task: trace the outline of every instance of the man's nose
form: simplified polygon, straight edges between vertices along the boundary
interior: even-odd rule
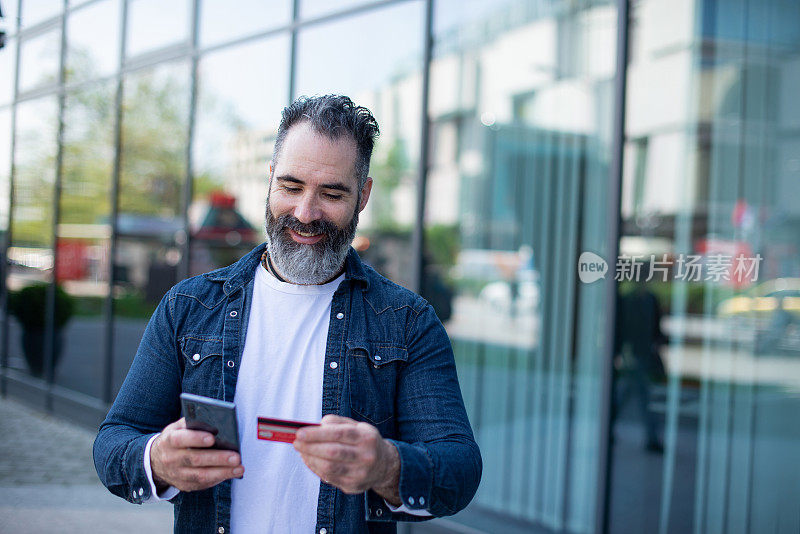
[[[294,210],[294,217],[303,224],[307,224],[322,218],[322,214],[315,195],[311,194],[305,194],[299,201]]]

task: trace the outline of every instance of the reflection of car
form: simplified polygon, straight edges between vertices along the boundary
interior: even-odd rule
[[[719,305],[717,310],[719,317],[728,317],[743,316],[757,318],[766,318],[772,315],[778,308],[779,301],[783,301],[780,307],[800,320],[800,278],[779,278],[761,283],[742,294],[722,301]]]
[[[755,331],[754,348],[755,353],[790,351],[800,351],[800,278],[781,278],[764,282],[741,295],[724,300],[718,305],[718,316],[740,320],[749,320]]]

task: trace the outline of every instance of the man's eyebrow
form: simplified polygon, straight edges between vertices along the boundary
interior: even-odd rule
[[[335,182],[331,183],[326,183],[321,185],[322,188],[336,190],[348,193],[352,192],[351,188],[344,184],[340,182]],[[305,182],[301,180],[290,175],[284,175],[276,177],[277,182],[289,182],[298,184],[305,185]]]

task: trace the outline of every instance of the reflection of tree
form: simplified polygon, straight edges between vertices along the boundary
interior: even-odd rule
[[[160,77],[159,73],[149,72],[136,75],[126,82],[123,109],[123,147],[119,204],[121,212],[155,216],[177,216],[180,212],[182,186],[185,174],[186,116],[188,97],[185,84],[172,75]]]
[[[102,84],[70,94],[66,99],[65,132],[62,179],[62,188],[60,200],[60,222],[74,224],[98,224],[108,217],[110,210],[109,192],[112,175],[114,151],[113,141],[114,98],[112,85]]]
[[[398,225],[394,215],[395,211],[392,198],[397,187],[406,179],[410,169],[404,141],[398,138],[390,146],[383,157],[371,165],[371,174],[375,183],[369,200],[372,205],[373,223],[374,228],[380,230],[388,230],[397,229]]]
[[[15,159],[14,193],[12,219],[12,236],[14,245],[24,247],[46,247],[51,245],[52,223],[52,211],[51,207],[56,154],[55,147],[57,117],[53,107],[54,100],[49,98],[21,104],[18,113],[17,143]]]

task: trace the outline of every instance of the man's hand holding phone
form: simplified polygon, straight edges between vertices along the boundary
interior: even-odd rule
[[[212,433],[200,430],[187,429],[185,418],[168,425],[154,441],[149,452],[153,479],[160,494],[171,485],[182,491],[194,491],[209,488],[227,479],[243,477],[244,471],[240,456],[236,451],[211,449],[216,439]]]

